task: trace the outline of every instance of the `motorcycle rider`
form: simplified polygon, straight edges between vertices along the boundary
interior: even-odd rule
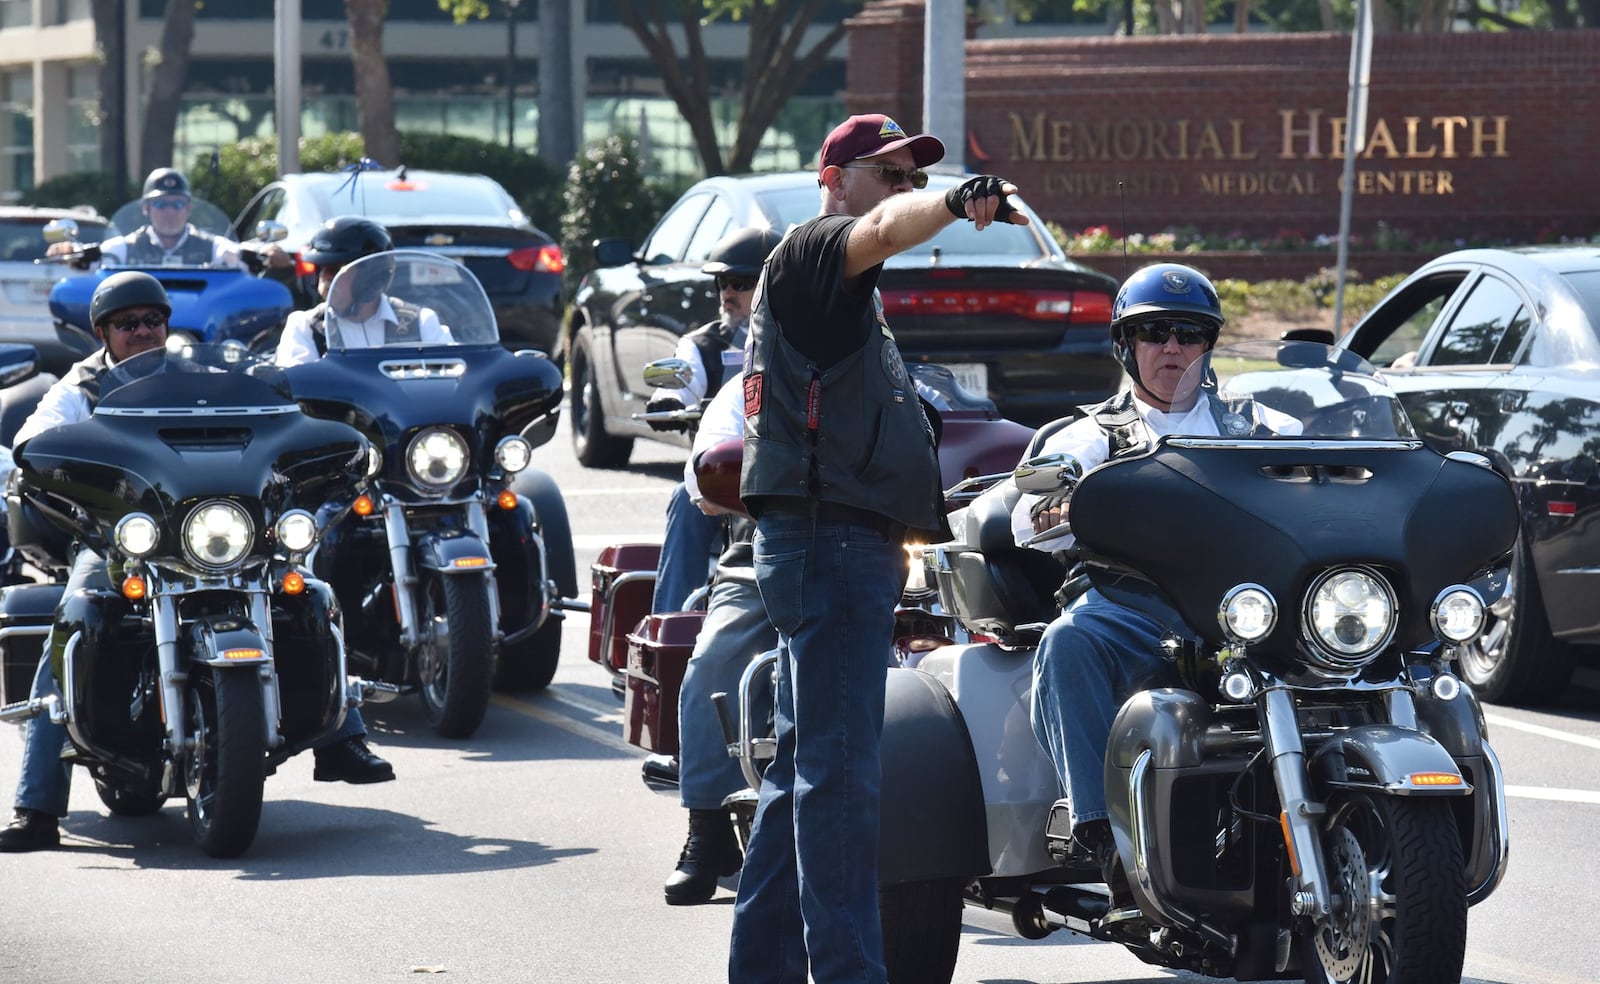
[[[103,373],[121,360],[165,345],[170,304],[161,283],[147,273],[126,270],[107,277],[96,290],[91,301],[90,318],[102,347],[75,365],[51,387],[18,432],[14,443],[20,446],[31,437],[51,429],[87,419],[93,413]],[[59,757],[66,738],[65,726],[52,723],[47,715],[39,715],[29,723],[13,821],[0,833],[0,852],[23,852],[59,846],[59,818],[66,816],[72,766]],[[393,768],[366,746],[364,725],[358,710],[352,707],[339,731],[315,751],[314,780],[365,783],[393,780]],[[112,590],[104,558],[85,547],[77,552],[62,596],[66,600],[86,588]],[[45,643],[30,695],[38,699],[56,691],[50,656],[57,645],[66,645],[52,630]]]
[[[687,386],[681,389],[657,389],[646,404],[649,412],[677,410],[698,406],[709,395],[719,392],[727,368],[741,366],[751,303],[762,265],[782,236],[770,228],[748,227],[726,235],[713,246],[701,271],[715,276],[722,317],[682,336],[674,356],[689,363],[693,370]],[[667,520],[652,601],[652,613],[680,611],[689,595],[704,585],[721,522],[697,509],[681,482],[671,493],[666,512]],[[685,429],[681,421],[650,421],[651,428],[662,431]]]
[[[330,327],[340,332],[341,347],[351,348],[414,341],[418,344],[449,343],[450,336],[432,309],[409,304],[384,293],[389,284],[375,260],[372,277],[362,276],[359,283],[347,279],[348,296],[330,299],[327,295],[338,272],[358,258],[394,249],[391,237],[381,224],[363,216],[349,215],[329,219],[314,233],[301,258],[317,268],[317,292],[322,301],[310,310],[293,312],[285,323],[275,355],[276,365],[289,366],[317,361],[328,350],[327,333]],[[392,264],[386,271],[392,276]]]

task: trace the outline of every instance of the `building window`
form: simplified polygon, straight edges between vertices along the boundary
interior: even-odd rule
[[[34,186],[33,87],[31,67],[0,74],[0,200],[14,201]]]
[[[0,0],[0,29],[33,26],[33,7],[32,0]]]
[[[91,19],[92,13],[92,0],[59,0],[56,24],[66,24],[74,21]]]
[[[98,170],[100,166],[98,76],[98,66],[91,64],[83,64],[70,67],[68,81],[67,172],[84,172]]]

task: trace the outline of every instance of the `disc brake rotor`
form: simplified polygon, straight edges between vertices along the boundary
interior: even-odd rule
[[[1332,980],[1342,982],[1351,980],[1367,955],[1371,926],[1371,902],[1366,858],[1356,837],[1347,827],[1339,826],[1331,836],[1328,846],[1328,859],[1339,904],[1328,918],[1316,924],[1315,947],[1322,966]]]

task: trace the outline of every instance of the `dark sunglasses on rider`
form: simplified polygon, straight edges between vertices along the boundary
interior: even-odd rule
[[[1132,336],[1136,341],[1157,344],[1164,344],[1175,335],[1179,346],[1201,345],[1209,342],[1212,336],[1210,330],[1197,323],[1162,319],[1141,323],[1133,328]]]
[[[154,330],[167,327],[168,321],[168,316],[158,311],[151,311],[141,315],[135,315],[120,319],[107,321],[108,326],[123,333],[132,333],[143,327]]]
[[[159,210],[180,210],[189,208],[190,204],[189,200],[184,198],[159,198],[154,199],[149,202],[150,207]]]
[[[874,170],[878,179],[892,186],[908,180],[913,188],[920,190],[928,185],[929,175],[923,170],[909,170],[895,165],[885,164],[848,164],[841,167]]]
[[[756,287],[758,278],[754,276],[744,276],[733,275],[729,276],[718,276],[715,281],[719,292],[724,290],[731,289],[738,292],[745,292],[752,291]]]

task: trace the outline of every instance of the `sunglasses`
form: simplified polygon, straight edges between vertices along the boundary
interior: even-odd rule
[[[716,280],[718,291],[730,289],[739,292],[745,292],[754,290],[757,284],[757,278],[752,276],[718,276]]]
[[[110,321],[109,326],[118,331],[126,333],[132,333],[143,327],[154,330],[167,327],[169,317],[155,310],[141,315],[136,315],[121,319]]]
[[[159,210],[183,210],[190,208],[190,202],[186,199],[154,199],[149,202],[150,207]]]
[[[927,186],[929,178],[928,173],[920,169],[910,170],[894,165],[884,164],[848,164],[840,167],[859,169],[872,169],[879,179],[889,185],[896,185],[908,180],[914,189],[923,189]]]
[[[1157,344],[1164,344],[1171,338],[1175,336],[1180,347],[1207,344],[1212,336],[1210,330],[1196,323],[1167,320],[1147,321],[1135,327],[1131,334],[1136,341]]]

